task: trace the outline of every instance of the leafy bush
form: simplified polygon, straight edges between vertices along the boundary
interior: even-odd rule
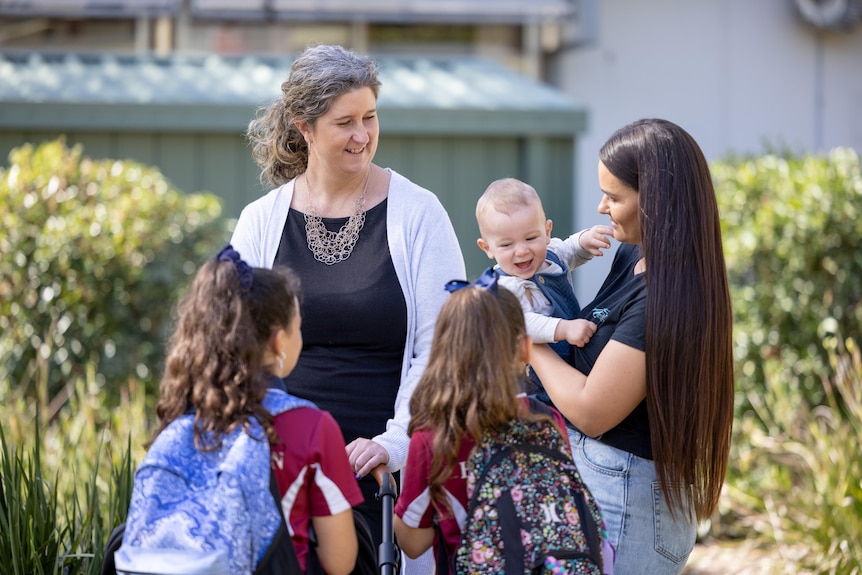
[[[857,152],[838,148],[826,156],[794,157],[788,154],[726,160],[711,165],[718,194],[734,311],[734,350],[736,362],[737,408],[726,494],[721,503],[724,534],[749,538],[761,536],[773,542],[788,573],[862,573],[862,482],[862,360],[853,337],[862,331],[862,253],[857,249],[862,232],[862,170]]]
[[[858,153],[848,149],[835,149],[827,157],[778,155],[726,160],[712,165],[722,217],[722,223],[735,315],[735,353],[738,363],[738,381],[745,391],[763,390],[766,383],[765,360],[779,358],[788,374],[784,385],[798,385],[798,390],[815,406],[823,400],[821,383],[830,373],[828,357],[820,342],[826,334],[858,334],[862,323],[862,252],[858,248],[862,232],[862,174]]]
[[[10,152],[8,169],[0,169],[0,276],[0,380],[32,383],[43,400],[54,397],[70,379],[82,375],[83,365],[99,365],[96,381],[112,389],[132,376],[146,380],[161,362],[163,343],[174,296],[205,254],[210,254],[226,234],[220,219],[221,205],[217,197],[208,194],[184,195],[170,185],[157,170],[131,161],[95,160],[84,157],[80,146],[69,149],[62,139],[36,146],[26,145]]]

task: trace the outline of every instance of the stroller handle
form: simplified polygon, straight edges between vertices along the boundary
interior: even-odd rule
[[[392,522],[394,502],[397,497],[397,487],[393,477],[384,464],[380,464],[372,472],[380,487],[377,498],[382,501],[383,509],[383,539],[378,551],[378,567],[382,575],[393,575],[398,567],[397,550],[394,540],[393,526]]]
[[[397,486],[395,481],[385,464],[380,464],[371,471],[371,472],[381,489],[378,494],[378,498],[390,494],[397,498]],[[384,490],[384,483],[388,483],[389,489]]]

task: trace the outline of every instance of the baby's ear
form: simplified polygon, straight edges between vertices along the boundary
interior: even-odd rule
[[[546,234],[548,241],[550,240],[553,224],[552,220],[551,219],[547,219],[546,224]]]
[[[477,239],[477,244],[480,249],[484,251],[489,259],[494,259],[494,255],[490,248],[489,244],[481,237]]]

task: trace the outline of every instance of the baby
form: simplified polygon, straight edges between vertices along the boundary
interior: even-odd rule
[[[581,347],[588,342],[597,329],[595,324],[587,320],[578,318],[580,307],[570,280],[570,271],[602,253],[602,249],[609,249],[613,230],[610,226],[598,225],[572,235],[564,240],[551,237],[552,221],[546,218],[540,198],[532,186],[512,177],[492,182],[477,202],[476,215],[481,236],[477,241],[478,246],[492,259],[498,262],[494,269],[500,274],[499,285],[515,293],[524,309],[527,331],[535,343],[549,343],[566,360],[569,356],[569,344]]]

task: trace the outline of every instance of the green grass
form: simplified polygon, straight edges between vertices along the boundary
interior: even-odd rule
[[[94,369],[89,371],[91,376],[67,386],[63,400],[27,397],[1,383],[3,395],[8,398],[0,408],[0,471],[0,571],[11,575],[78,574],[97,575],[101,567],[106,541],[114,527],[125,520],[131,493],[134,467],[144,454],[143,443],[149,436],[143,387],[132,383],[118,394],[106,394],[91,382],[96,381]],[[119,405],[108,405],[105,398],[112,395],[121,397]]]
[[[862,360],[855,341],[827,338],[824,343],[830,358],[832,376],[823,382],[824,403],[812,409],[796,390],[790,370],[778,361],[766,363],[768,384],[761,395],[748,394],[752,410],[738,418],[725,503],[725,530],[733,536],[762,538],[774,544],[791,573],[862,574],[862,461]]]

